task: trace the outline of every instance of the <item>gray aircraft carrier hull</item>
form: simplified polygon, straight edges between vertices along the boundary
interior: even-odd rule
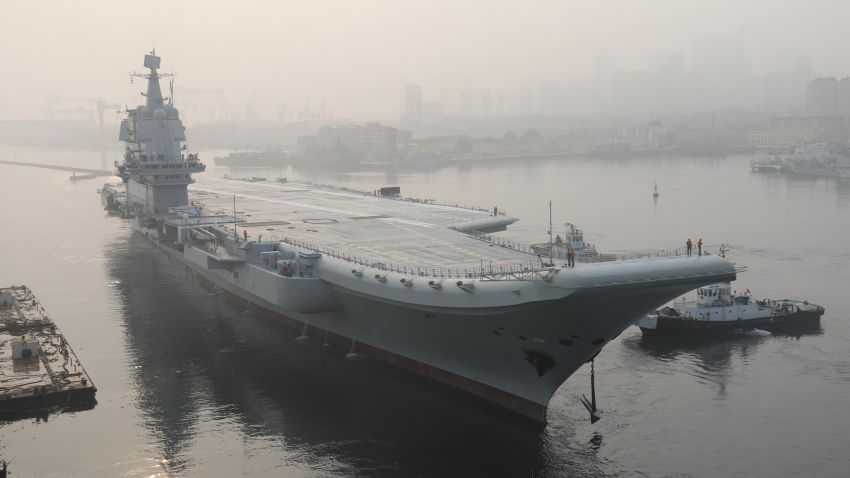
[[[211,268],[202,251],[187,245],[183,251],[154,239],[161,249],[253,312],[271,316],[296,327],[307,325],[307,335],[316,341],[329,339],[347,346],[354,340],[353,351],[408,370],[468,393],[536,423],[545,423],[549,400],[569,376],[599,353],[603,347],[641,316],[707,280],[698,278],[672,278],[666,283],[609,285],[605,287],[577,288],[560,298],[505,306],[469,308],[411,304],[379,297],[317,279],[275,277],[293,294],[270,301],[267,294],[255,291],[271,279],[268,271],[250,264],[240,265],[241,275],[232,270]],[[317,288],[325,293],[312,302],[304,298],[314,294]]]
[[[197,154],[187,153],[185,129],[172,99],[164,98],[159,83],[160,59],[153,50],[143,58],[147,73],[133,75],[148,80],[144,104],[126,112],[118,136],[125,144],[124,160],[115,164],[123,186],[106,184],[100,191],[105,207],[129,219],[134,227],[209,282],[258,311],[273,314],[301,324],[305,334],[336,337],[348,342],[352,357],[365,354],[405,367],[483,398],[543,424],[549,400],[564,381],[634,321],[682,293],[705,284],[735,279],[735,266],[716,256],[685,257],[559,266],[513,241],[492,241],[482,233],[501,231],[518,220],[498,208],[484,209],[437,203],[433,200],[402,197],[397,187],[368,192],[281,178],[192,177],[207,170]]]

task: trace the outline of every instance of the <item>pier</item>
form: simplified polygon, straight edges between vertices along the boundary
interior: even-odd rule
[[[73,181],[89,179],[100,177],[113,175],[113,171],[86,168],[82,168],[70,166],[54,165],[42,164],[16,161],[0,160],[0,164],[31,167],[64,171],[69,171],[73,174],[68,178]]]
[[[32,415],[58,408],[63,409],[69,408],[77,410],[91,408],[95,403],[96,387],[66,340],[29,288],[25,286],[13,286],[0,289],[0,417],[10,417]]]

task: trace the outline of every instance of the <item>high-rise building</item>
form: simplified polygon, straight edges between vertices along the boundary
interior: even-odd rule
[[[492,112],[492,102],[491,93],[487,90],[483,90],[481,97],[481,116],[486,117],[491,116]]]
[[[501,117],[505,115],[505,108],[504,95],[503,91],[500,90],[496,92],[496,97],[495,108],[494,112],[495,116]]]
[[[695,102],[691,107],[695,109],[721,109],[745,105],[750,98],[745,87],[746,80],[749,76],[749,65],[744,56],[744,49],[740,38],[717,37],[694,38],[692,48],[692,72],[695,76],[693,86],[699,94],[694,97]]]
[[[838,82],[837,93],[837,110],[839,115],[844,116],[850,116],[850,77],[846,77]]]
[[[407,121],[418,122],[422,120],[422,110],[423,98],[421,85],[411,84],[407,84],[404,88],[404,109],[402,119]]]
[[[838,114],[838,83],[835,78],[817,78],[808,83],[806,98],[806,112],[812,116],[833,116]]]
[[[562,93],[562,88],[558,83],[552,82],[540,82],[538,89],[538,113],[543,115],[554,116],[561,113]]]
[[[443,116],[443,104],[440,102],[434,101],[423,103],[422,119],[426,122],[436,122],[441,120]]]
[[[479,111],[478,104],[475,97],[476,96],[474,92],[470,90],[463,90],[460,95],[460,112],[462,116],[469,117],[473,117],[478,116]]]
[[[523,88],[520,92],[520,102],[519,113],[523,115],[528,115],[534,113],[534,106],[533,95],[531,89],[527,88]]]

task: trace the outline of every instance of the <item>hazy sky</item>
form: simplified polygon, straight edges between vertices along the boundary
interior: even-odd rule
[[[452,103],[463,89],[515,90],[544,81],[559,81],[592,75],[594,53],[606,50],[620,69],[646,69],[653,58],[679,49],[688,62],[694,37],[738,38],[755,74],[785,67],[803,54],[809,55],[816,74],[850,76],[850,0],[791,0],[467,1],[275,1],[157,0],[143,1],[89,0],[61,1],[3,0],[0,21],[0,52],[5,66],[0,83],[0,118],[39,118],[47,115],[47,99],[52,95],[87,98],[96,97],[137,104],[139,84],[130,85],[127,72],[142,69],[142,57],[154,44],[163,59],[163,70],[177,72],[176,85],[191,88],[223,89],[226,100],[241,110],[250,99],[261,117],[272,117],[283,103],[293,112],[309,101],[315,107],[326,101],[335,116],[362,119],[398,118],[401,85],[408,82],[423,84],[425,99]],[[176,98],[185,104],[201,99]]]

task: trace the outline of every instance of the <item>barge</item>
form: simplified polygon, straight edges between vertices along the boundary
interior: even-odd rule
[[[92,408],[95,403],[96,387],[69,344],[30,289],[25,286],[0,287],[0,417],[9,418],[43,413],[52,410],[78,410]]]

